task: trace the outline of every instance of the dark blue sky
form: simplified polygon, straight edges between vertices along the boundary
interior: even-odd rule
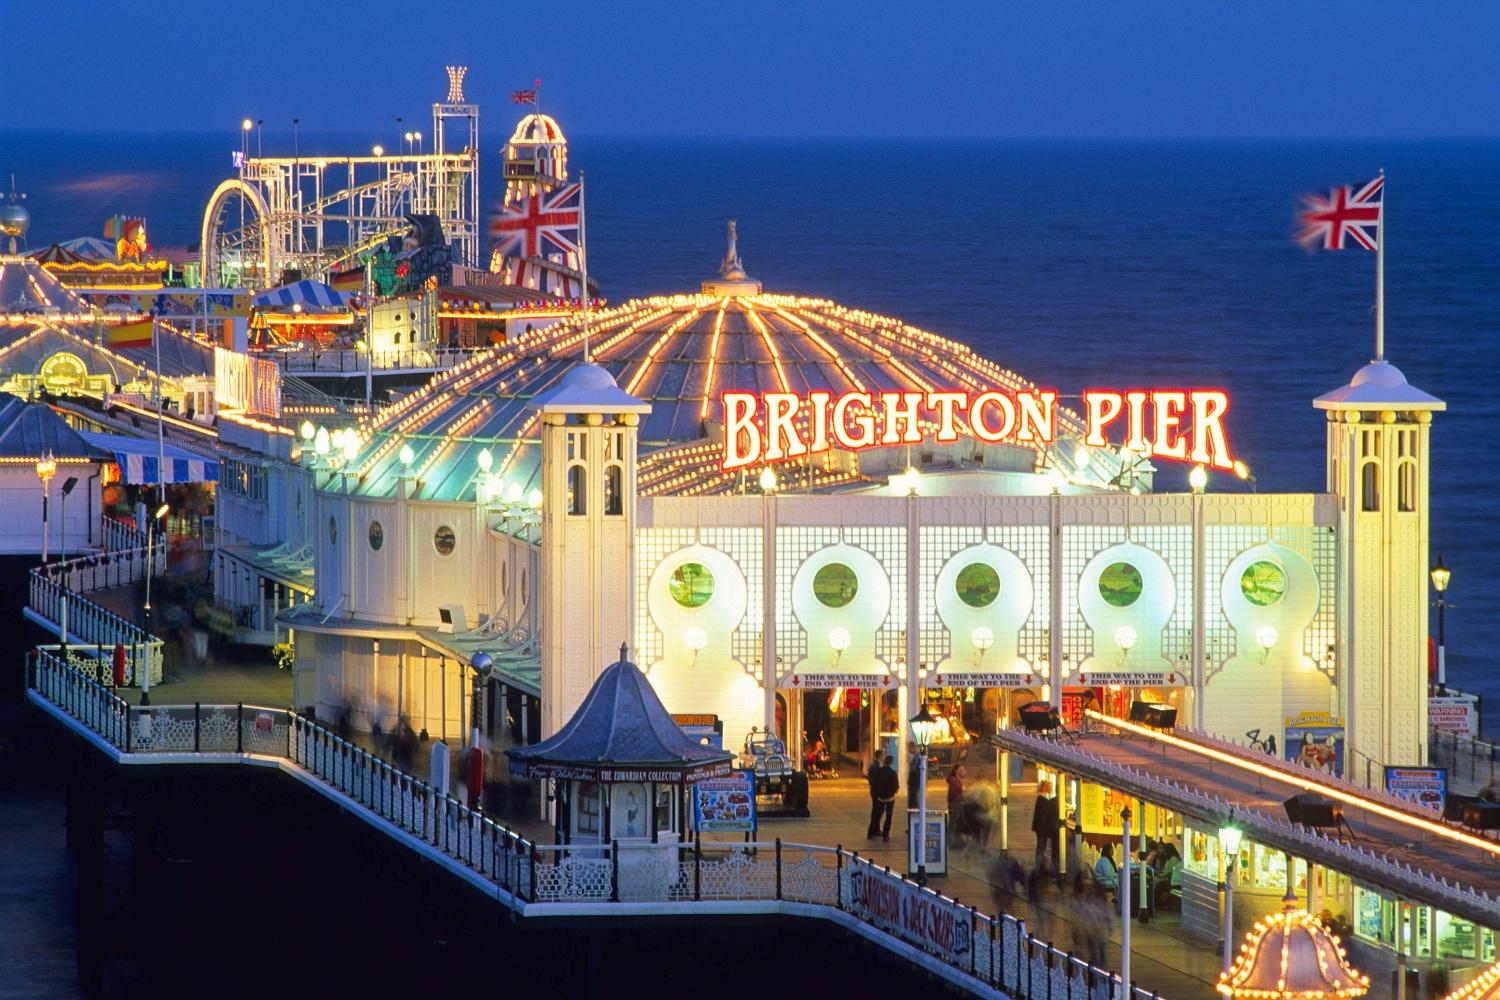
[[[672,3],[655,0],[593,4],[455,3],[432,0],[257,0],[252,4],[0,0],[0,127],[232,129],[246,115],[288,127],[294,114],[313,132],[367,129],[402,115],[411,128],[444,91],[443,64],[469,64],[469,97],[508,120],[507,92],[542,77],[544,104],[577,133],[796,135],[1117,136],[1500,135],[1500,3],[1297,0],[1150,2],[973,2]]]

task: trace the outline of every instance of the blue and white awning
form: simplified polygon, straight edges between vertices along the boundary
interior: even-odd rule
[[[348,296],[323,283],[310,279],[300,281],[256,294],[253,298],[253,305],[258,308],[289,308],[298,304],[304,308],[329,309],[344,309],[348,307]]]
[[[91,444],[113,454],[120,469],[123,481],[128,484],[140,484],[199,482],[217,482],[219,478],[219,466],[217,462],[194,454],[172,444],[162,444],[160,454],[165,459],[165,475],[162,474],[157,441],[98,432],[81,432],[81,436]]]

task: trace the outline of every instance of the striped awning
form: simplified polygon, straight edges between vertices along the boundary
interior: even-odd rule
[[[163,475],[159,458],[158,443],[154,440],[96,432],[81,432],[82,437],[91,444],[113,454],[125,483],[138,485],[160,483],[217,482],[219,478],[219,466],[217,461],[194,454],[172,444],[161,444],[160,456],[165,459],[165,470]]]
[[[348,297],[319,281],[307,279],[285,285],[256,294],[253,298],[254,306],[260,308],[289,308],[298,304],[304,308],[327,309],[344,309],[348,307]]]

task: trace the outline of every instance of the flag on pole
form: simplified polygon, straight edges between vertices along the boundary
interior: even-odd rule
[[[153,320],[146,320],[121,324],[108,329],[106,335],[108,346],[116,349],[149,347],[153,346]]]
[[[344,292],[357,292],[363,289],[365,282],[365,268],[361,266],[341,271],[330,273],[328,283],[330,287],[337,291]]]
[[[1303,197],[1304,208],[1297,218],[1302,228],[1296,239],[1310,249],[1342,250],[1351,245],[1368,250],[1377,250],[1379,246],[1384,176],[1357,187],[1346,185],[1334,188],[1326,198],[1319,195],[1307,195]]]
[[[505,256],[528,257],[549,257],[554,254],[573,255],[579,253],[579,232],[582,214],[581,199],[581,184],[573,183],[548,191],[541,192],[503,207],[501,214],[492,222],[491,231],[495,251]]]
[[[511,97],[513,103],[522,104],[535,104],[537,101],[537,89],[526,89],[516,90],[512,92]]]

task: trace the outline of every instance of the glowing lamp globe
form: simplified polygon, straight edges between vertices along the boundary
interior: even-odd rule
[[[1237,958],[1228,971],[1222,973],[1216,989],[1222,996],[1240,998],[1349,998],[1364,996],[1369,991],[1369,978],[1350,966],[1338,938],[1315,917],[1297,907],[1295,896],[1288,894],[1283,912],[1260,919],[1247,935]]]
[[[409,445],[403,444],[398,455],[400,461],[403,466],[410,466],[414,461],[415,457],[413,449]]]
[[[970,638],[973,645],[981,654],[993,646],[995,639],[993,630],[986,626],[977,626],[972,630]]]
[[[830,647],[836,652],[842,654],[852,645],[852,637],[847,628],[837,627],[830,630],[828,637]]]
[[[927,704],[923,703],[918,712],[909,722],[912,741],[918,747],[924,748],[930,745],[937,732],[938,726],[937,720],[931,716]]]
[[[1436,562],[1430,570],[1430,575],[1433,586],[1437,593],[1443,594],[1448,587],[1451,577],[1451,571],[1444,563],[1440,553]]]
[[[1114,636],[1117,646],[1123,651],[1127,652],[1135,646],[1138,640],[1138,633],[1134,627],[1127,625],[1122,625],[1115,630]]]
[[[301,437],[304,441],[308,441],[312,440],[316,432],[316,428],[310,420],[304,420],[301,425],[300,430]]]
[[[683,638],[685,646],[694,653],[700,652],[706,647],[708,639],[706,631],[699,627],[691,627],[685,630]]]
[[[478,465],[482,472],[489,473],[493,465],[493,455],[488,448],[483,448],[479,453],[477,459]]]
[[[1189,477],[1189,483],[1193,492],[1198,493],[1203,492],[1207,484],[1208,476],[1206,469],[1200,465],[1195,465],[1190,472]]]
[[[1255,638],[1258,645],[1267,652],[1275,646],[1279,639],[1279,633],[1275,627],[1268,625],[1262,625],[1255,630]]]
[[[760,473],[759,480],[759,484],[762,492],[767,493],[774,492],[777,487],[777,478],[774,471],[768,467]]]

